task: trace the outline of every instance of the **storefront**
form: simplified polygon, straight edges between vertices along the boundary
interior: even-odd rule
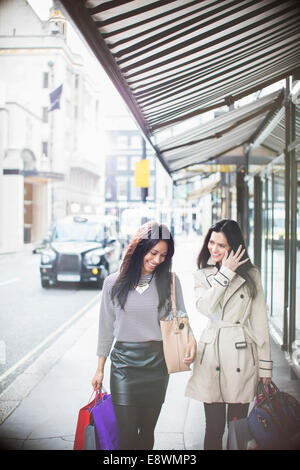
[[[300,335],[300,275],[300,172],[299,139],[297,133],[299,125],[300,107],[290,102],[285,113],[285,151],[269,165],[248,180],[249,196],[249,253],[256,265],[260,267],[263,285],[265,290],[272,334],[279,343],[293,366],[293,370],[299,375],[300,371],[299,353]]]

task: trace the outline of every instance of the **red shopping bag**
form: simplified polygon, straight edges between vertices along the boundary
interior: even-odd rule
[[[96,405],[98,396],[97,393],[92,401],[92,398],[96,390],[94,390],[89,400],[88,404],[79,410],[76,430],[74,443],[73,450],[84,450],[84,441],[85,429],[90,423],[90,414],[94,406]]]

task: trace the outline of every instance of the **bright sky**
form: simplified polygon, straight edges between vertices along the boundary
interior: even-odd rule
[[[78,36],[69,22],[68,23],[68,28],[67,41],[69,45],[73,51],[80,54],[84,56],[91,55],[91,54],[87,49],[80,38]],[[46,21],[49,17],[49,13],[50,9],[53,5],[52,0],[27,0],[28,2],[39,16],[41,20]]]
[[[27,0],[28,2],[36,12],[42,20],[47,20],[49,16],[49,11],[53,4],[52,0]]]

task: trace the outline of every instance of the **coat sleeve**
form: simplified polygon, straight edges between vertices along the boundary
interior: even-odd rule
[[[249,319],[250,326],[258,340],[257,346],[259,366],[259,377],[262,378],[267,377],[272,378],[272,366],[270,346],[270,339],[265,297],[260,277],[259,271],[256,268],[253,272],[252,276],[255,281],[257,292],[256,296],[252,301],[251,313]]]
[[[235,275],[235,272],[224,266],[221,266],[220,270],[215,274],[211,274],[206,277],[205,273],[201,269],[194,273],[194,286],[196,306],[197,310],[207,316],[214,314],[218,303],[222,301],[227,288]]]
[[[97,355],[103,357],[108,357],[114,338],[114,332],[115,314],[113,304],[110,295],[110,290],[112,286],[108,278],[106,278],[103,285],[102,295],[100,308],[99,319],[98,340],[97,351]]]

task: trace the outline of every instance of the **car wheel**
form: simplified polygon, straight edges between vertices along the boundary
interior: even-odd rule
[[[41,279],[41,284],[43,288],[49,288],[50,286],[50,281],[48,280]]]

